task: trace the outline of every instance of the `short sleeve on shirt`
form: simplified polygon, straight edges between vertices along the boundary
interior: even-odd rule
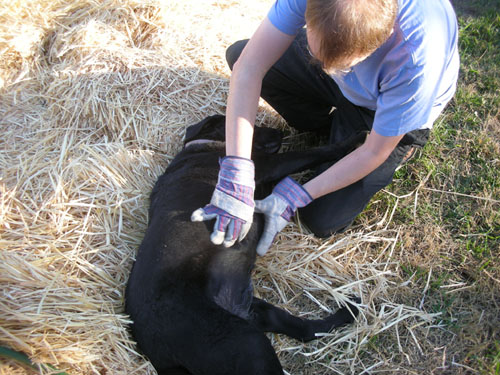
[[[394,76],[386,82],[381,82],[373,126],[373,128],[378,134],[386,136],[397,136],[418,129],[428,127],[433,105],[436,99],[438,86],[428,83],[438,82],[439,78],[442,73],[442,67],[438,64],[426,64],[422,66],[405,66]]]
[[[296,35],[301,28],[306,24],[305,20],[306,0],[276,0],[276,1],[268,13],[268,18],[273,25],[279,30],[288,35]]]

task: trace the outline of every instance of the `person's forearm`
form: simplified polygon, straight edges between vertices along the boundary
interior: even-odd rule
[[[260,94],[262,78],[256,75],[256,73],[248,69],[239,69],[236,65],[230,80],[230,88],[226,113],[226,155],[231,156],[237,156],[250,159],[251,155],[253,130]]]
[[[386,160],[387,156],[379,154],[370,150],[366,145],[364,145],[347,155],[321,174],[317,176],[303,185],[304,189],[315,199],[332,192],[343,188],[365,177],[379,166]]]
[[[228,103],[226,111],[226,154],[230,156],[251,157],[253,129],[262,85],[262,80],[267,72],[292,43],[294,36],[283,33],[276,28],[266,17],[246,45],[233,67],[233,71],[231,76]]]

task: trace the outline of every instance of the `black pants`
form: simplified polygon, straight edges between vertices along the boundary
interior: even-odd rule
[[[345,98],[332,78],[317,65],[312,63],[306,48],[306,38],[304,29],[285,53],[266,75],[263,80],[261,95],[287,122],[291,126],[301,131],[322,131],[329,130],[329,142],[334,144],[358,132],[371,130],[375,112],[365,108],[354,105]],[[327,237],[346,228],[366,206],[373,195],[391,182],[396,169],[412,146],[422,147],[428,139],[429,129],[413,131],[406,134],[386,161],[375,170],[362,179],[344,188],[317,199],[299,211],[300,218],[317,237]],[[231,45],[226,52],[226,58],[231,70],[248,40],[243,40]]]

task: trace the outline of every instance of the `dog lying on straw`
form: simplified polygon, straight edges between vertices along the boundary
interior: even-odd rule
[[[212,116],[188,128],[185,146],[157,181],[150,198],[149,223],[129,279],[126,292],[126,310],[133,320],[132,333],[142,351],[150,360],[160,375],[174,374],[219,375],[283,374],[282,368],[275,352],[264,332],[283,333],[298,340],[307,341],[315,339],[317,333],[328,332],[336,327],[352,322],[359,310],[350,304],[324,319],[309,320],[296,317],[264,301],[253,296],[251,274],[256,258],[256,248],[264,223],[264,217],[256,213],[251,230],[244,240],[230,248],[214,245],[210,240],[213,222],[191,222],[191,213],[209,201],[217,181],[219,158],[224,157],[224,116]],[[337,160],[363,139],[352,139],[346,144],[299,152],[276,153],[281,145],[281,134],[277,130],[255,127],[253,158],[256,172],[256,198],[266,197],[271,191],[272,184],[291,174],[325,162]]]

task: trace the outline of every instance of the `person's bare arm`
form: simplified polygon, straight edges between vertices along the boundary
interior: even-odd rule
[[[310,194],[313,199],[317,198],[347,186],[365,177],[384,162],[395,148],[403,136],[383,136],[378,134],[372,130],[364,144],[360,147],[347,155],[324,172],[302,186]]]
[[[253,130],[263,78],[272,65],[278,60],[294,40],[294,36],[288,35],[280,31],[266,18],[260,25],[243,50],[238,60],[234,65],[230,81],[230,87],[226,113],[226,155],[243,157],[250,160],[251,154]]]

